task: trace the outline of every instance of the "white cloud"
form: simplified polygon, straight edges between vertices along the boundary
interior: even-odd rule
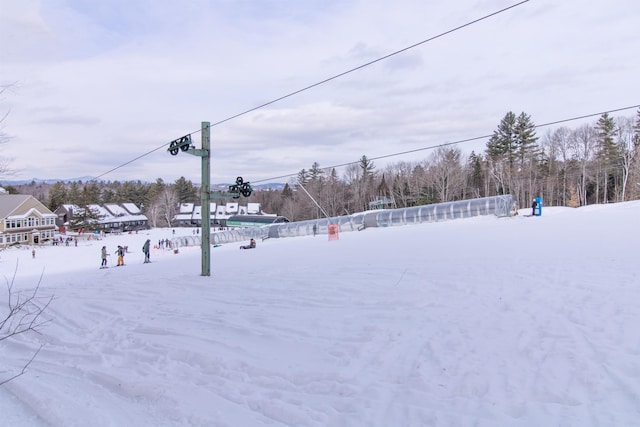
[[[391,5],[382,1],[299,2],[279,0],[266,9],[259,3],[248,1],[119,1],[97,6],[93,2],[64,0],[42,2],[1,0],[0,38],[12,43],[0,50],[0,83],[19,81],[19,90],[2,100],[1,108],[12,111],[5,125],[15,144],[29,150],[11,150],[15,168],[25,177],[65,177],[98,175],[200,127],[200,121],[217,122],[446,31],[514,3],[466,1],[455,3],[402,0]],[[373,157],[491,133],[506,111],[526,111],[535,122],[542,123],[639,103],[630,89],[636,85],[640,36],[634,17],[640,13],[640,4],[632,0],[587,5],[573,0],[560,3],[548,1],[531,2],[281,101],[214,127],[214,180],[238,175],[240,169],[254,180],[296,172],[318,161],[323,167],[357,160],[363,154]],[[118,171],[114,179],[173,180],[180,176],[200,181],[198,158],[177,160],[160,150]],[[414,157],[422,159],[429,153],[417,152]]]

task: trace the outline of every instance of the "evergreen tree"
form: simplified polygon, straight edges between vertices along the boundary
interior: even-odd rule
[[[319,182],[323,180],[325,172],[321,169],[319,164],[318,162],[314,162],[311,168],[308,173],[308,180],[314,182]]]
[[[535,126],[531,120],[530,116],[522,112],[517,118],[515,128],[517,153],[522,163],[527,159],[535,158],[540,153],[540,149],[536,144],[538,138],[535,131]]]
[[[9,194],[20,194],[20,192],[15,187],[11,185],[6,185],[8,186],[3,186],[3,187],[7,192]]]
[[[100,204],[101,200],[100,194],[101,192],[98,185],[95,181],[85,184],[81,192],[81,196],[82,204],[86,205],[91,204]]]
[[[605,203],[611,201],[615,195],[615,191],[620,175],[619,169],[621,158],[621,150],[615,139],[616,127],[615,120],[605,112],[599,119],[595,127],[597,138],[597,146],[596,157],[598,161],[600,179],[598,181],[598,186],[602,185],[598,194],[602,193],[602,199]]]
[[[487,144],[486,154],[493,160],[498,161],[506,160],[512,164],[516,156],[517,146],[517,136],[516,123],[517,119],[515,114],[510,110],[501,121],[498,127],[494,132]]]
[[[155,202],[159,201],[159,198],[166,186],[162,178],[157,178],[155,183],[151,184],[147,192],[146,199],[143,206],[151,206]]]
[[[110,188],[106,186],[102,189],[100,199],[102,204],[113,203],[117,203],[116,199],[116,195],[114,191]]]
[[[293,198],[293,192],[291,188],[288,183],[285,183],[284,187],[281,193],[281,197],[284,198]]]
[[[309,172],[304,169],[303,169],[299,171],[297,175],[297,183],[304,185],[309,182],[310,179]]]
[[[187,180],[183,177],[181,177],[177,180],[176,180],[173,186],[179,204],[186,203],[196,203],[199,199],[197,188],[193,184],[190,180]]]
[[[361,169],[362,173],[362,179],[363,181],[367,181],[371,179],[373,175],[375,168],[373,161],[369,160],[364,154],[359,161],[358,165]]]
[[[467,163],[467,167],[469,171],[468,180],[468,185],[474,197],[481,197],[482,191],[484,187],[484,182],[482,168],[482,161],[481,157],[477,155],[473,150],[470,155]]]
[[[49,196],[46,205],[51,211],[55,211],[59,207],[67,202],[68,198],[67,190],[62,182],[58,181],[59,182],[54,183],[49,192]]]
[[[616,127],[614,118],[609,116],[608,113],[604,113],[599,119],[595,127],[598,140],[598,146],[597,157],[604,162],[605,165],[610,166],[615,166],[620,154],[620,149],[615,140]]]
[[[495,186],[499,193],[505,194],[510,193],[515,195],[517,199],[525,200],[531,197],[531,193],[534,191],[532,182],[537,175],[537,163],[536,158],[540,151],[536,145],[537,138],[535,134],[535,127],[529,116],[523,112],[518,117],[512,112],[508,112],[504,117],[488,142],[486,152],[489,162],[491,175],[496,182]],[[525,185],[525,181],[529,183],[528,189]]]
[[[390,193],[388,186],[385,180],[385,175],[383,172],[381,180],[377,188],[376,193],[376,194],[380,196],[384,196],[389,197]]]
[[[70,183],[67,195],[68,197],[68,203],[76,205],[80,205],[81,201],[80,187],[78,183],[74,181]]]
[[[100,218],[100,212],[90,206],[98,204],[97,197],[100,197],[95,194],[95,188],[90,185],[85,185],[82,190],[77,205],[79,209],[73,212],[70,222],[70,226],[72,230],[84,229],[88,231],[98,229]]]

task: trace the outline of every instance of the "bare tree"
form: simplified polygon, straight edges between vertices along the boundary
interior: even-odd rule
[[[632,166],[637,152],[635,149],[635,135],[633,118],[627,117],[618,117],[616,120],[616,131],[617,143],[620,148],[620,159],[622,170],[622,179],[620,193],[620,201],[625,201],[626,199],[627,185]]]
[[[465,180],[463,164],[461,162],[461,152],[459,148],[453,148],[439,147],[431,157],[431,165],[427,172],[427,184],[435,189],[440,202],[446,202],[454,200],[461,195]]]
[[[157,228],[159,220],[162,216],[162,209],[160,201],[156,200],[148,206],[146,210],[146,214],[153,228]]]
[[[577,186],[580,205],[582,206],[587,204],[587,185],[589,177],[589,164],[593,157],[596,149],[597,143],[595,130],[592,126],[585,124],[572,132],[570,139],[570,145],[575,156],[580,166],[580,174],[577,181]]]
[[[159,201],[160,209],[163,218],[166,222],[169,227],[171,227],[172,220],[175,216],[177,207],[178,199],[177,195],[175,191],[172,187],[168,186],[160,193]]]
[[[53,299],[53,296],[47,297],[42,297],[38,296],[40,286],[42,279],[42,275],[40,278],[35,289],[29,293],[25,295],[18,292],[14,292],[13,288],[18,266],[16,263],[16,269],[10,282],[7,279],[7,292],[6,294],[7,304],[0,309],[0,342],[8,340],[22,334],[33,333],[40,334],[40,328],[47,322],[43,317],[44,312]],[[13,380],[26,373],[27,369],[41,350],[42,345],[24,363],[19,371],[6,378],[0,378],[0,386]]]
[[[5,112],[0,111],[0,144],[5,144],[10,140],[10,136],[4,131],[4,123],[9,114],[8,110]],[[0,176],[5,176],[10,174],[9,164],[8,160],[0,158]],[[12,85],[0,85],[0,101],[3,95]]]
[[[555,173],[555,180],[554,185],[561,181],[561,187],[560,196],[557,201],[564,207],[567,203],[568,192],[567,183],[567,168],[570,157],[570,141],[571,131],[566,127],[561,127],[552,132],[548,132],[545,136],[542,143],[548,154],[550,164],[549,169],[550,173]],[[559,165],[556,164],[559,159]],[[550,181],[554,181],[549,178]]]

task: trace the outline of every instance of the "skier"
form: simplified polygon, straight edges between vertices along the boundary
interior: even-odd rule
[[[537,205],[538,205],[536,200],[534,199],[533,198],[532,207],[532,212],[531,216],[534,216],[536,212]]]
[[[145,256],[144,261],[144,263],[150,263],[150,239],[147,239],[142,248],[142,250]]]
[[[101,250],[101,256],[102,260],[101,264],[101,268],[107,268],[107,257],[108,255],[106,246],[103,246]]]
[[[117,264],[117,266],[124,266],[124,249],[122,246],[118,245],[118,247],[115,253],[118,255]]]

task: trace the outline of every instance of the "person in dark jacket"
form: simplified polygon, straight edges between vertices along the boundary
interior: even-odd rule
[[[532,214],[530,215],[534,216],[536,212],[536,209],[538,205],[536,200],[534,199],[533,198],[532,207]]]
[[[117,260],[117,266],[124,266],[124,254],[125,252],[123,247],[119,245],[118,246],[118,247],[115,253],[116,253],[118,257]]]
[[[147,239],[142,248],[142,250],[145,256],[144,261],[144,263],[149,263],[150,261],[150,239]]]

